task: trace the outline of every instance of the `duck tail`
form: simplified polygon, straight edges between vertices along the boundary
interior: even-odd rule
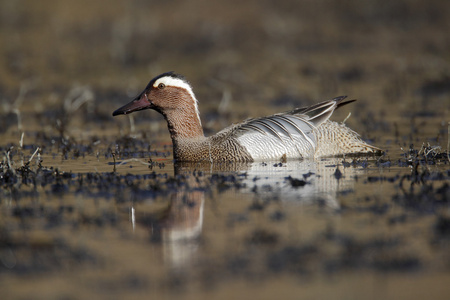
[[[357,99],[353,99],[342,101],[348,96],[341,96],[333,99],[336,103],[336,108],[334,109],[337,109],[341,107],[354,102],[358,100]]]

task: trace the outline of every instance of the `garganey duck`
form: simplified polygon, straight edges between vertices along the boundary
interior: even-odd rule
[[[250,162],[255,161],[277,161],[289,159],[317,158],[350,154],[365,154],[382,152],[379,148],[372,146],[361,140],[358,134],[344,125],[329,120],[334,110],[356,100],[344,100],[347,96],[342,96],[307,107],[299,108],[286,112],[259,118],[249,119],[241,123],[232,125],[209,137],[204,136],[198,108],[198,103],[191,86],[183,76],[169,71],[153,78],[142,92],[134,100],[114,111],[113,116],[146,109],[153,109],[162,114],[166,120],[173,144],[173,155],[175,160],[196,162],[203,161],[211,162],[228,161]]]

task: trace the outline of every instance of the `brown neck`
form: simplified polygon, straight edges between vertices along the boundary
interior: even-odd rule
[[[173,141],[175,143],[180,139],[186,138],[191,139],[200,138],[204,137],[203,129],[201,125],[200,119],[195,110],[196,109],[189,108],[185,109],[176,109],[165,111],[163,115],[167,121],[169,130]]]

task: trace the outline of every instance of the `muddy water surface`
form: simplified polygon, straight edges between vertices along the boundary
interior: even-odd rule
[[[438,298],[446,292],[450,259],[448,252],[448,162],[442,160],[428,164],[411,155],[392,151],[398,161],[389,160],[385,157],[367,158],[325,159],[321,161],[302,161],[242,164],[210,165],[173,164],[171,158],[152,157],[151,168],[146,158],[118,159],[97,155],[87,155],[83,158],[66,158],[56,155],[41,155],[41,167],[36,166],[33,157],[29,175],[18,176],[23,180],[32,179],[26,184],[13,183],[2,189],[1,208],[2,219],[1,280],[9,298],[32,297],[37,289],[41,298],[81,297],[163,297],[182,296],[187,298],[210,297],[226,298],[235,296],[256,295],[262,298],[304,296],[350,298],[368,294],[391,299],[406,298],[432,294]]]

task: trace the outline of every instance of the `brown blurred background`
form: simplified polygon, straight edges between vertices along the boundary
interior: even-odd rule
[[[185,75],[192,83],[200,103],[200,110],[208,133],[243,118],[273,113],[342,95],[359,99],[353,108],[337,114],[336,119],[341,120],[351,111],[350,126],[363,126],[361,134],[371,135],[371,130],[380,129],[392,133],[392,124],[397,118],[426,115],[436,119],[436,124],[445,124],[450,104],[450,2],[437,0],[419,1],[400,0],[274,1],[201,1],[146,1],[140,0],[82,1],[14,1],[2,0],[0,4],[0,95],[3,108],[0,112],[6,117],[16,105],[22,113],[24,130],[33,130],[35,125],[53,127],[51,110],[58,111],[76,87],[89,91],[92,96],[91,106],[73,109],[72,126],[115,133],[126,124],[126,119],[112,119],[111,112],[137,94],[151,78],[163,72],[172,70]],[[149,119],[163,121],[155,114],[145,112],[135,115],[138,127]],[[0,125],[8,127],[15,122],[13,117],[4,118]],[[219,109],[225,98],[231,101]],[[378,122],[367,123],[370,118]]]
[[[450,0],[284,0],[158,1],[130,0],[89,1],[45,0],[0,0],[0,146],[4,171],[0,210],[0,298],[38,299],[153,298],[200,299],[195,291],[204,290],[204,298],[269,298],[350,299],[367,298],[385,299],[446,298],[450,273],[448,195],[448,162],[415,162],[410,168],[409,144],[418,150],[425,141],[447,150],[450,97]],[[245,118],[267,115],[343,95],[359,100],[337,111],[331,119],[341,122],[350,114],[347,124],[375,145],[388,150],[380,165],[362,160],[340,168],[328,162],[302,176],[303,169],[277,173],[305,179],[307,194],[293,184],[299,202],[284,199],[291,191],[287,181],[239,192],[244,177],[254,181],[276,174],[272,169],[253,174],[206,176],[196,169],[192,177],[173,177],[174,165],[170,163],[170,139],[163,118],[151,110],[113,118],[112,112],[138,94],[155,75],[172,70],[188,77],[199,99],[202,122],[208,135]],[[152,234],[167,225],[171,208],[185,212],[183,205],[167,201],[173,188],[186,207],[192,208],[191,194],[205,202],[202,236],[187,239],[185,244],[153,241]],[[116,166],[115,162],[135,157],[156,162],[153,168],[136,163]],[[34,158],[40,169],[26,163],[38,148],[43,161]],[[207,188],[193,186],[186,178],[204,181]],[[170,264],[171,259],[188,263],[179,270]],[[310,187],[322,180],[310,201]],[[22,136],[25,147],[17,147]]]

